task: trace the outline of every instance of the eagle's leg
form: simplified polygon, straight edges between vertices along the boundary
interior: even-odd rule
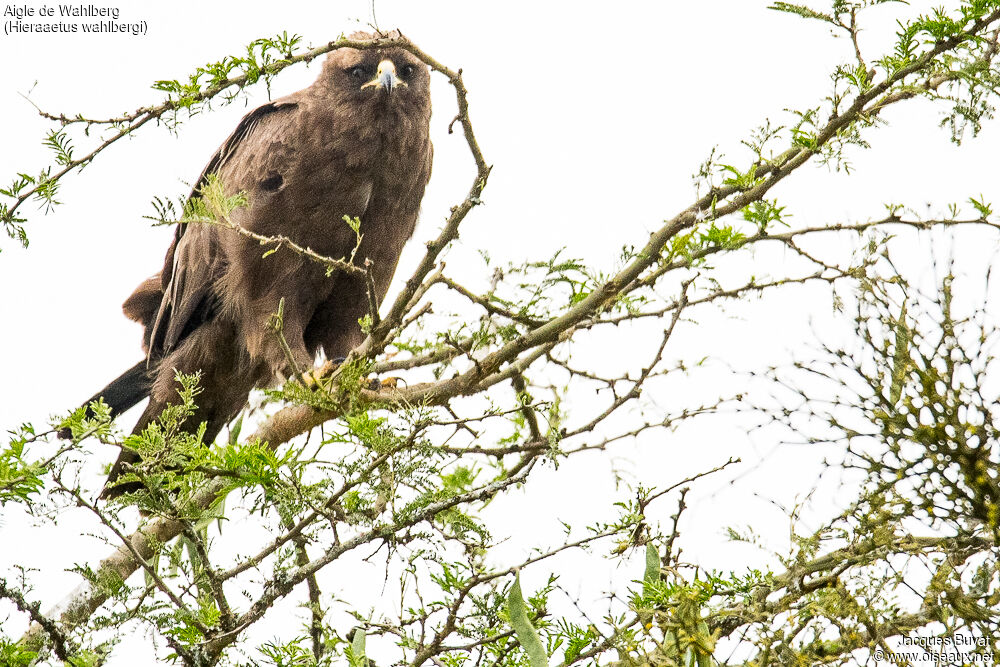
[[[339,357],[332,360],[328,360],[321,365],[303,374],[303,380],[307,388],[313,390],[326,388],[328,379],[333,373],[347,358]],[[373,375],[359,378],[359,383],[362,388],[377,392],[383,389],[396,389],[401,378],[395,377],[380,379]]]

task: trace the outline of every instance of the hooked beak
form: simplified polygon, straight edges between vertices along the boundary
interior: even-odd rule
[[[396,88],[406,87],[407,83],[399,78],[392,60],[384,60],[379,63],[375,78],[363,85],[362,89],[370,87],[375,87],[383,89],[390,93]]]

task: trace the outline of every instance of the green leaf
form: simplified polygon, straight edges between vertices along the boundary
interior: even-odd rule
[[[243,422],[243,415],[241,414],[238,419],[234,422],[230,428],[229,439],[229,445],[235,448],[238,444]]]
[[[986,201],[986,199],[981,194],[978,200],[974,197],[970,197],[969,200],[976,210],[984,220],[990,216],[993,212],[991,204]]]
[[[657,583],[661,580],[660,563],[660,558],[656,547],[651,543],[647,543],[646,547],[645,564],[645,569],[643,577],[644,590],[643,592],[644,596],[648,595],[650,586]]]
[[[366,636],[363,629],[359,628],[355,630],[349,651],[349,662],[352,667],[366,667],[369,663],[365,653],[366,649]]]
[[[530,621],[522,595],[519,577],[519,573],[515,575],[515,580],[508,593],[507,606],[511,626],[514,630],[518,642],[528,656],[532,667],[547,667],[548,659],[545,649],[536,630]]]
[[[6,639],[0,639],[0,664],[7,665],[11,667],[27,667],[32,664],[37,656],[36,652],[32,651]]]
[[[810,19],[815,19],[836,25],[836,21],[833,16],[820,12],[806,6],[783,2],[776,2],[768,7],[768,9],[797,15],[803,18]]]

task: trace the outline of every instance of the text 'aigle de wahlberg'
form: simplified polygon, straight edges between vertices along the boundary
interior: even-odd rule
[[[3,13],[5,34],[36,33],[107,33],[141,35],[147,32],[147,22],[143,20],[133,23],[119,21],[122,12],[118,7],[102,6],[90,4],[59,4],[34,7],[23,5],[6,5]]]

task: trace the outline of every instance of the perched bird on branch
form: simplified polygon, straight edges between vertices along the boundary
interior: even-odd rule
[[[341,357],[364,340],[359,321],[385,295],[402,250],[414,229],[420,204],[431,170],[429,69],[407,50],[390,46],[368,49],[341,48],[328,54],[318,79],[308,88],[250,111],[208,162],[190,197],[205,197],[205,186],[222,185],[225,197],[245,193],[246,205],[233,208],[224,224],[187,223],[178,226],[161,272],[140,284],[122,306],[127,317],[144,325],[145,358],[98,393],[116,415],[150,397],[134,431],[145,429],[169,403],[179,403],[175,371],[201,374],[196,413],[184,424],[192,431],[205,421],[208,442],[243,408],[252,389],[312,368],[320,349],[330,358]],[[138,456],[123,449],[101,496],[112,498],[139,485],[113,483]],[[353,263],[355,270],[333,269],[296,251],[294,247]],[[284,344],[269,322],[282,306]],[[287,243],[261,243],[260,237],[281,237]],[[356,32],[351,39],[372,41],[373,35]],[[344,219],[361,220],[357,233]]]

